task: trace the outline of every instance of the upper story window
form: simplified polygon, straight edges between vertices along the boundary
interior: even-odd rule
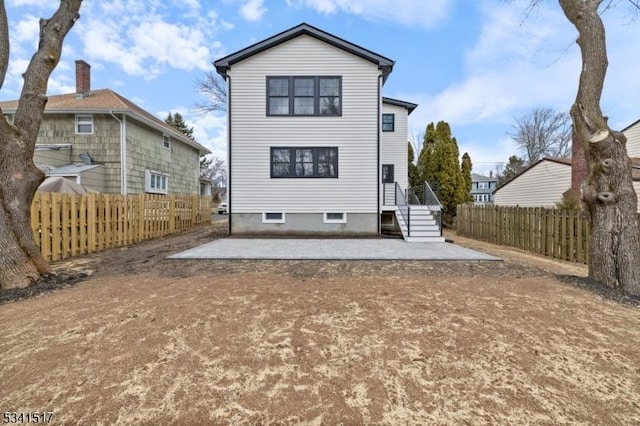
[[[171,145],[170,139],[169,135],[163,134],[163,147],[166,149],[170,149]]]
[[[340,116],[342,112],[342,98],[341,94],[342,84],[341,77],[329,76],[303,76],[297,77],[280,76],[276,77],[267,77],[267,115],[272,116],[315,116],[319,115],[330,116]]]
[[[76,115],[76,123],[75,130],[76,134],[93,134],[94,130],[93,115]]]
[[[394,132],[395,130],[395,114],[383,114],[382,117],[382,131],[385,132]]]
[[[271,178],[338,178],[338,147],[271,147]]]
[[[478,189],[489,189],[489,182],[478,182]]]

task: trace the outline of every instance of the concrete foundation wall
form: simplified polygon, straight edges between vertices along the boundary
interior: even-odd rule
[[[247,234],[279,234],[302,235],[377,235],[378,223],[378,214],[347,213],[347,223],[323,223],[323,213],[286,213],[285,218],[285,223],[262,223],[262,213],[232,213],[231,222],[231,231],[232,235]]]

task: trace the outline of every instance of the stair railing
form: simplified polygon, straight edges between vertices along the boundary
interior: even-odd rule
[[[407,201],[407,196],[400,186],[398,182],[395,182],[395,204],[403,219],[406,225],[407,231],[407,236],[410,236],[410,209],[409,204]]]
[[[426,182],[418,186],[408,189],[407,199],[412,204],[422,205],[427,206],[432,213],[440,230],[441,237],[442,235],[442,206],[438,198],[428,183]]]

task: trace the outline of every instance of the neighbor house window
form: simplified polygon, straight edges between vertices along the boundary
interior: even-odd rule
[[[382,131],[385,132],[394,132],[395,130],[395,114],[383,114],[382,117]]]
[[[345,213],[330,212],[328,213],[324,213],[324,223],[347,223],[347,214]]]
[[[93,134],[94,131],[93,126],[93,115],[76,115],[76,134]]]
[[[271,159],[271,178],[338,178],[338,147],[272,147],[270,155]]]
[[[262,215],[262,223],[285,223],[285,213],[281,212],[264,212]]]
[[[478,182],[478,189],[489,189],[489,183],[487,182]]]
[[[169,175],[165,173],[158,172],[149,170],[145,170],[145,192],[149,193],[164,194],[168,194],[168,185]]]
[[[164,134],[163,137],[163,147],[166,149],[170,149],[171,145],[170,138],[168,135]]]
[[[311,116],[323,115],[328,116],[339,116],[342,112],[342,99],[341,94],[342,84],[341,77],[326,76],[302,76],[298,77],[280,76],[278,77],[267,77],[267,115],[271,116],[286,115]]]

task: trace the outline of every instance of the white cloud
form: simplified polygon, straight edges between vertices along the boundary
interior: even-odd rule
[[[210,41],[200,24],[186,21],[178,23],[170,22],[160,15],[146,15],[134,16],[123,19],[106,19],[90,18],[80,25],[79,29],[84,45],[84,54],[90,59],[107,61],[120,65],[127,74],[143,77],[147,79],[154,78],[166,68],[185,70],[209,70],[212,55],[210,48],[220,49],[220,42]]]
[[[25,42],[32,43],[35,47],[39,36],[39,18],[27,14],[26,16],[10,28],[11,34],[11,43],[20,43]]]
[[[287,0],[288,5],[297,7],[302,6],[308,7],[325,14],[334,14],[340,12],[360,16],[368,20],[396,22],[404,25],[428,28],[436,27],[445,20],[452,4],[452,0],[401,0],[391,3],[387,0]]]
[[[253,22],[259,21],[263,17],[267,10],[264,6],[264,0],[248,0],[240,7],[240,13],[242,17],[248,21]]]

